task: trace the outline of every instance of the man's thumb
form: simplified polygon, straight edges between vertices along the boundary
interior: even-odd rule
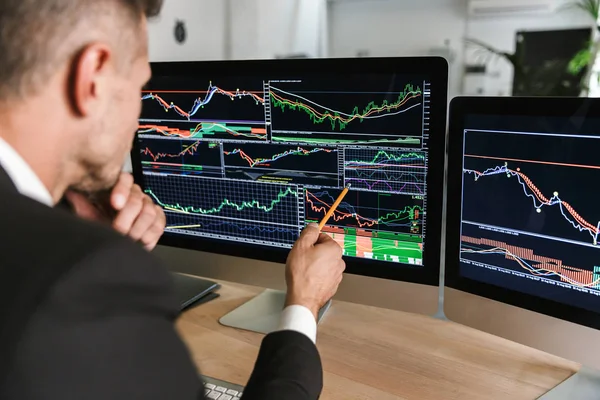
[[[318,241],[320,234],[320,230],[318,224],[314,223],[310,223],[305,227],[300,236],[299,240],[307,245],[314,245]]]

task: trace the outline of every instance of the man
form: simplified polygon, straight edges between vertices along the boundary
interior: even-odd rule
[[[120,169],[130,149],[140,110],[140,91],[150,74],[147,56],[146,18],[158,14],[160,0],[1,0],[0,9],[0,399],[89,399],[195,399],[203,397],[202,386],[188,352],[172,326],[178,309],[166,270],[149,253],[164,230],[164,215]],[[315,344],[316,315],[320,307],[335,294],[344,270],[340,247],[312,225],[305,230],[290,253],[286,267],[288,295],[280,330],[265,337],[252,375],[244,393],[244,399],[317,399],[322,387],[322,369]],[[72,204],[78,217],[55,205],[64,199]]]

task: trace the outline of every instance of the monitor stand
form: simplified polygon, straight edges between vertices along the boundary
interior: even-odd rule
[[[277,330],[280,321],[281,313],[284,308],[286,293],[285,291],[266,289],[266,290],[234,310],[220,318],[219,322],[223,325],[235,328],[267,334]],[[331,305],[331,299],[321,309],[318,314],[318,319],[317,323],[319,323]]]
[[[579,371],[539,398],[538,400],[562,400],[566,399],[573,400],[591,400],[599,398],[600,388],[600,371],[594,370],[590,368],[583,366]]]

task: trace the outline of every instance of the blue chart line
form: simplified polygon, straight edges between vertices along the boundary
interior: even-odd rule
[[[180,116],[187,118],[188,120],[212,100],[215,94],[218,94],[226,96],[233,100],[237,98],[241,98],[248,97],[253,99],[257,104],[264,104],[264,98],[261,97],[254,92],[236,89],[235,92],[224,90],[214,85],[210,82],[204,99],[200,97],[195,100],[193,106],[189,112],[184,111],[181,107],[172,102],[168,102],[163,99],[156,93],[149,93],[142,96],[142,101],[147,100],[155,100],[167,111],[172,109],[177,112]],[[177,93],[175,90],[170,93]]]
[[[463,172],[468,175],[470,174],[474,175],[476,181],[483,177],[499,175],[507,175],[512,177],[516,177],[525,195],[532,200],[534,207],[539,213],[544,206],[558,206],[563,217],[569,222],[571,226],[581,232],[587,231],[593,239],[594,246],[598,241],[598,237],[600,233],[600,220],[594,225],[587,221],[576,212],[570,204],[560,198],[558,192],[554,192],[552,197],[548,198],[544,196],[531,179],[521,172],[519,168],[515,170],[510,169],[505,163],[505,165],[489,168],[482,172],[474,170],[464,169]]]

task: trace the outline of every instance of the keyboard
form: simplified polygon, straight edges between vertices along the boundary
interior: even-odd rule
[[[205,397],[212,400],[239,400],[242,396],[244,388],[243,386],[238,385],[203,375],[201,377],[204,383]]]

